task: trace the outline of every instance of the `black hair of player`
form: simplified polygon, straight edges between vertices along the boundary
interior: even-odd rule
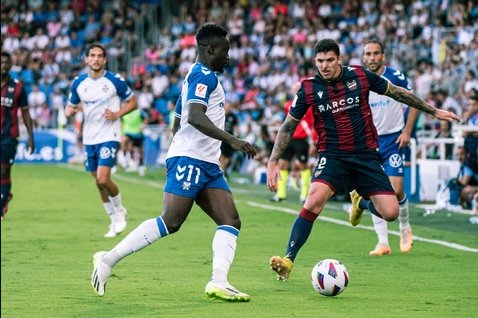
[[[218,38],[222,38],[227,36],[228,32],[222,27],[218,25],[210,23],[206,24],[204,24],[198,31],[196,35],[196,41],[198,45],[199,46],[206,47],[212,44],[215,44],[215,39]]]
[[[105,47],[100,44],[96,43],[93,43],[88,46],[86,50],[85,56],[89,56],[90,51],[94,48],[98,48],[102,50],[104,57],[106,57],[107,56]]]
[[[315,54],[320,53],[325,53],[331,51],[335,53],[335,55],[340,56],[340,49],[338,44],[335,40],[331,39],[325,39],[318,41],[314,48]]]

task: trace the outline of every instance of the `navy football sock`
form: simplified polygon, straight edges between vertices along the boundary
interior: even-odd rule
[[[286,257],[294,261],[296,256],[300,249],[304,244],[307,240],[312,228],[314,220],[316,219],[318,215],[304,208],[302,208],[292,227],[288,244],[286,253]]]
[[[359,208],[362,209],[368,209],[370,212],[378,217],[383,218],[379,212],[378,212],[374,206],[372,201],[371,200],[367,200],[363,198],[362,198],[359,203]]]
[[[8,202],[8,198],[10,193],[11,187],[11,185],[10,178],[6,179],[2,179],[0,182],[0,195],[1,197],[0,212],[3,216],[3,212],[5,207]]]

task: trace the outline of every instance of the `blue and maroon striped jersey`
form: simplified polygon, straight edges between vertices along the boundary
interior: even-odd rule
[[[319,152],[330,152],[340,154],[374,151],[378,151],[378,134],[373,122],[373,118],[369,102],[369,91],[373,91],[379,94],[384,94],[388,88],[388,81],[369,71],[360,66],[342,66],[342,74],[335,81],[325,81],[318,72],[316,76],[302,80],[301,87],[294,100],[289,113],[295,119],[300,120],[307,111],[309,107],[312,108],[314,119],[314,127],[317,132],[318,138],[317,147]]]
[[[14,79],[10,79],[5,85],[1,87],[1,101],[0,114],[1,140],[4,140],[8,138],[16,138],[19,136],[18,117],[18,112],[19,108],[27,107],[28,105],[26,91],[20,82]]]

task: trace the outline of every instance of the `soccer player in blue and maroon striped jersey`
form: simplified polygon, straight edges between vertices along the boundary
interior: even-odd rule
[[[0,166],[0,189],[1,201],[0,212],[2,221],[4,215],[7,211],[7,207],[8,201],[12,199],[11,186],[11,167],[14,161],[19,135],[18,112],[21,108],[22,117],[28,133],[28,149],[33,154],[35,147],[33,132],[33,124],[29,114],[27,96],[23,85],[18,81],[10,77],[9,73],[12,63],[10,54],[6,52],[1,52],[1,96],[0,119],[0,139],[1,143]]]
[[[369,91],[388,96],[409,106],[428,113],[441,120],[460,121],[459,117],[452,113],[434,108],[406,89],[396,86],[384,79],[360,66],[346,66],[342,64],[339,46],[334,40],[325,39],[318,42],[315,47],[315,63],[319,73],[313,77],[303,80],[287,117],[279,130],[268,164],[267,185],[272,192],[277,191],[277,182],[279,175],[278,161],[290,141],[299,122],[309,108],[313,111],[315,128],[318,136],[317,148],[319,153],[317,165],[313,172],[308,196],[292,227],[285,257],[273,256],[270,261],[271,268],[275,271],[279,280],[287,280],[298,252],[309,236],[314,221],[324,208],[326,201],[338,191],[346,187],[354,188],[363,197],[371,200],[376,210],[372,212],[387,221],[398,219],[399,205],[393,188],[380,163],[380,156],[378,152],[378,134],[373,122],[372,112],[369,103]],[[363,210],[355,210],[358,212],[350,215],[350,222],[356,226],[360,221]]]

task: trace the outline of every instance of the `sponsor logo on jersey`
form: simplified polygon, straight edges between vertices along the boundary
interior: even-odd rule
[[[102,91],[106,93],[107,92],[109,91],[109,88],[107,84],[104,84],[103,89],[102,87]]]
[[[401,166],[402,164],[402,159],[400,155],[398,154],[393,154],[393,155],[389,157],[389,163],[391,167],[396,168]]]
[[[324,112],[331,110],[333,114],[334,113],[335,113],[355,107],[359,107],[360,105],[360,98],[361,97],[357,96],[355,97],[351,97],[344,99],[337,100],[330,103],[318,105],[317,108],[321,113]]]
[[[208,86],[203,84],[197,84],[195,92],[195,95],[202,98],[205,98]]]
[[[323,91],[321,91],[317,92],[317,93],[320,99],[321,97],[322,99],[323,93]]]

